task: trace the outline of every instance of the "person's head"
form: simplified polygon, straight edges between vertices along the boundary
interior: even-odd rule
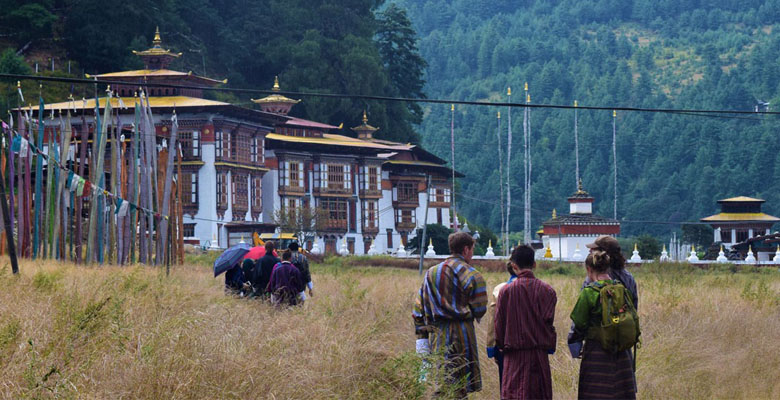
[[[603,235],[597,238],[593,243],[585,245],[590,249],[591,254],[595,250],[600,250],[606,252],[611,258],[610,268],[617,270],[624,268],[626,260],[621,251],[621,248],[618,242],[613,236]]]
[[[288,249],[293,252],[297,252],[299,249],[299,245],[297,242],[293,242],[288,245]]]
[[[467,262],[470,261],[473,255],[474,239],[468,233],[462,232],[456,232],[449,235],[448,240],[449,249],[451,254],[463,256]]]
[[[289,250],[285,250],[282,254],[282,259],[283,261],[287,261],[291,260],[292,254],[292,252],[288,249]]]
[[[248,258],[243,260],[241,267],[245,270],[252,268],[254,265],[254,260]]]
[[[612,262],[611,256],[605,251],[601,249],[593,249],[590,253],[586,258],[585,263],[586,268],[589,274],[592,274],[594,277],[601,274],[607,273],[609,269]]]
[[[508,264],[508,269],[511,275],[517,275],[521,269],[533,269],[535,266],[535,262],[534,258],[535,252],[529,245],[520,245],[515,247],[510,257]]]
[[[266,254],[272,254],[276,247],[274,243],[275,242],[269,241],[267,242],[266,242],[264,246],[266,251]]]

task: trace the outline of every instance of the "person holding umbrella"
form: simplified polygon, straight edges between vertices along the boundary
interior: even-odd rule
[[[213,267],[215,277],[226,272],[225,277],[225,289],[227,294],[232,294],[241,295],[241,290],[246,280],[242,270],[239,266],[242,259],[250,249],[249,244],[241,243],[224,251],[215,261]]]

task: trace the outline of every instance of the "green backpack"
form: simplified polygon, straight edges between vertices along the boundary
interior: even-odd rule
[[[641,333],[639,325],[639,319],[630,294],[622,283],[613,283],[601,284],[593,281],[588,287],[599,292],[599,301],[602,307],[601,324],[591,328],[589,336],[599,340],[604,350],[613,353],[630,349],[638,343]]]

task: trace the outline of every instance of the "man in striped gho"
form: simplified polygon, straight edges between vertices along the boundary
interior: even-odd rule
[[[418,352],[424,353],[431,351],[435,354],[442,354],[444,358],[444,368],[447,384],[457,385],[456,390],[461,397],[466,397],[467,393],[480,391],[482,386],[478,354],[479,347],[477,343],[474,326],[474,319],[478,322],[486,312],[487,299],[485,282],[481,274],[469,264],[473,256],[474,240],[470,235],[464,232],[457,232],[450,235],[448,239],[451,256],[443,262],[428,269],[417,297],[413,313]]]

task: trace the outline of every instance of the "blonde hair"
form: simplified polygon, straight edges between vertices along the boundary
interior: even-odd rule
[[[603,250],[599,249],[594,249],[587,257],[585,261],[586,266],[592,269],[593,271],[601,273],[606,272],[609,268],[612,262],[611,258],[607,252]]]

